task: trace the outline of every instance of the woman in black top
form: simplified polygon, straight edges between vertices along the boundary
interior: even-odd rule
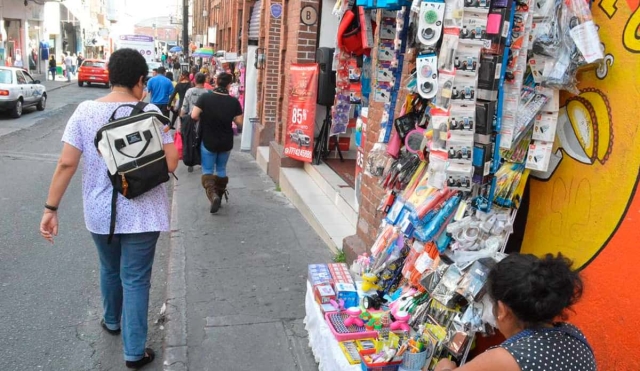
[[[542,258],[531,255],[512,254],[501,261],[490,271],[488,278],[488,293],[494,304],[494,312],[498,329],[508,339],[501,344],[483,353],[459,368],[450,359],[440,360],[434,371],[472,371],[489,370],[512,371],[596,371],[595,357],[591,348],[582,332],[574,326],[563,322],[553,322],[559,318],[563,318],[567,309],[578,301],[582,293],[583,285],[578,273],[571,270],[571,262],[561,255],[555,256],[549,254]]]
[[[206,191],[207,196],[211,204],[210,213],[216,213],[220,207],[222,195],[228,198],[226,188],[229,180],[226,173],[226,165],[233,146],[233,135],[232,122],[242,126],[243,113],[240,103],[236,98],[229,96],[228,87],[233,79],[229,73],[222,73],[217,78],[217,88],[212,92],[206,93],[199,97],[191,113],[192,120],[200,120],[201,135],[202,141],[201,146],[202,184]]]
[[[50,72],[52,77],[52,81],[55,81],[55,78],[57,70],[57,65],[56,60],[54,55],[51,55],[49,62],[49,72]]]
[[[174,128],[175,122],[181,110],[184,100],[185,95],[187,90],[191,88],[191,83],[189,80],[189,74],[187,71],[183,71],[180,76],[179,81],[174,88],[174,91],[170,97],[169,102],[173,102],[177,94],[178,97],[178,102],[177,106],[172,107],[172,111],[171,128]]]

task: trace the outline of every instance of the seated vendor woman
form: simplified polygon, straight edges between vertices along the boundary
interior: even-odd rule
[[[567,323],[556,323],[556,319],[565,317],[567,310],[578,301],[582,293],[583,285],[578,273],[571,270],[571,262],[561,255],[555,256],[549,254],[541,259],[531,255],[512,254],[501,261],[491,271],[488,278],[488,293],[493,301],[497,327],[507,340],[501,344],[479,355],[472,360],[460,367],[448,359],[441,360],[434,370],[479,371],[497,370],[505,371],[596,371],[596,364],[592,350],[581,331],[574,326]]]

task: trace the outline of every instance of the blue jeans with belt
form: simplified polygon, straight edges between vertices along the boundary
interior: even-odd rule
[[[226,177],[226,166],[230,156],[230,151],[224,152],[211,152],[205,148],[204,143],[201,143],[201,157],[202,175],[216,175],[219,177]]]
[[[103,311],[104,321],[107,327],[112,330],[122,329],[122,336],[125,361],[136,361],[144,358],[148,327],[148,309],[152,267],[156,245],[160,232],[144,232],[146,233],[123,234],[114,235],[111,244],[107,244],[108,235],[92,234],[93,239],[97,247],[100,261],[100,284],[103,302]]]

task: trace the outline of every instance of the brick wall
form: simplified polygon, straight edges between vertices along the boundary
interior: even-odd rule
[[[300,12],[303,6],[312,6],[319,11],[320,0],[310,0],[306,1],[289,1],[286,10],[287,16],[282,18],[286,25],[286,30],[283,35],[284,53],[284,71],[288,71],[292,63],[315,63],[315,52],[317,48],[318,29],[318,25],[308,26],[302,23],[300,17]],[[286,127],[288,120],[288,100],[287,87],[290,82],[290,74],[284,73],[282,77],[283,82],[281,88],[281,93],[282,99],[278,124],[276,130],[276,141],[283,145],[286,137]]]

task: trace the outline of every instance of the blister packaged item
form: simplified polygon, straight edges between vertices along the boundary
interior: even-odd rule
[[[464,191],[470,191],[472,183],[473,167],[469,164],[449,163],[446,170],[446,182],[448,189]]]
[[[458,37],[459,29],[445,28],[444,32],[443,39],[438,57],[438,69],[450,72],[454,72],[454,64],[456,52],[458,45]]]
[[[454,140],[451,139],[447,141],[447,149],[448,159],[450,162],[471,164],[473,156],[473,139],[471,136],[470,140],[465,140],[461,138]]]
[[[448,269],[450,265],[443,261],[440,257],[436,257],[433,262],[431,269],[427,269],[422,276],[420,281],[420,285],[428,292],[434,291],[436,287],[445,273]]]
[[[460,33],[460,41],[463,43],[469,43],[483,46],[485,42],[484,41],[487,37],[486,29],[488,14],[477,11],[465,9],[463,17],[463,24]]]
[[[435,54],[428,54],[424,55],[420,55],[416,60],[417,80],[418,92],[423,99],[432,99],[436,94],[438,90],[437,58]]]
[[[464,301],[459,302],[463,305],[479,300],[484,293],[485,285],[488,279],[489,272],[496,263],[491,259],[482,259],[475,262],[464,275],[457,288],[456,293],[466,300],[466,304]]]
[[[444,17],[444,28],[461,28],[462,24],[464,9],[464,4],[465,0],[445,0],[446,7]]]
[[[432,128],[433,136],[432,134],[431,149],[433,151],[447,151],[446,143],[449,137],[448,134],[448,130],[449,116],[447,112],[440,110],[431,110],[431,119],[430,124]]]
[[[491,0],[464,0],[464,7],[467,8],[477,8],[473,10],[478,10],[480,11],[484,9],[484,10],[488,10],[491,4]]]
[[[418,39],[424,46],[431,47],[435,46],[440,39],[442,32],[443,22],[445,10],[445,3],[441,2],[427,1],[423,1],[421,5],[419,17],[418,34]]]
[[[383,143],[376,143],[372,149],[369,153],[367,157],[367,161],[366,172],[370,175],[380,177],[384,174],[384,170],[387,165],[387,163],[390,159],[390,157],[387,153],[386,145]]]
[[[433,102],[435,106],[443,110],[448,111],[450,107],[453,94],[454,81],[455,75],[452,73],[444,72],[440,72],[439,75],[438,84],[439,88],[436,97],[435,101]]]
[[[529,145],[529,150],[527,156],[526,168],[533,170],[540,171],[544,172],[547,171],[553,147],[553,142],[534,141]]]
[[[454,295],[459,282],[462,278],[463,274],[460,270],[456,265],[450,265],[436,286],[434,290],[430,293],[433,298],[445,306],[450,307],[451,301]]]
[[[428,179],[427,184],[431,187],[438,189],[443,189],[445,185],[446,177],[446,159],[437,152],[434,151],[429,154],[429,163],[427,171],[428,173]]]
[[[604,57],[601,46],[598,30],[593,20],[592,14],[586,1],[582,0],[569,0],[565,2],[565,7],[572,16],[569,20],[568,27],[570,29],[569,33],[573,41],[587,64],[594,63],[603,59]]]
[[[554,58],[557,58],[562,47],[563,43],[559,20],[561,19],[562,0],[538,0],[535,2],[544,1],[545,6],[548,10],[544,13],[540,12],[542,19],[535,21],[531,36],[532,42],[532,49],[535,54],[542,55]]]
[[[475,132],[475,121],[476,111],[474,106],[466,105],[456,105],[458,104],[452,106],[450,113],[449,126],[450,134],[453,139],[459,136],[473,136]]]
[[[553,142],[555,138],[556,131],[558,119],[558,112],[540,112],[536,117],[534,123],[533,130],[533,134],[532,139],[537,140],[549,142]]]
[[[481,47],[476,45],[460,45],[456,51],[454,60],[454,64],[456,75],[460,75],[475,76],[477,75],[481,51]]]
[[[525,12],[517,11],[514,15],[513,23],[511,33],[511,48],[515,50],[524,49],[524,44],[525,40],[528,36],[525,31],[527,22],[529,21],[529,12]]]
[[[466,102],[475,103],[476,97],[477,80],[473,77],[467,76],[455,76],[451,93],[451,99],[454,101],[459,101]]]

